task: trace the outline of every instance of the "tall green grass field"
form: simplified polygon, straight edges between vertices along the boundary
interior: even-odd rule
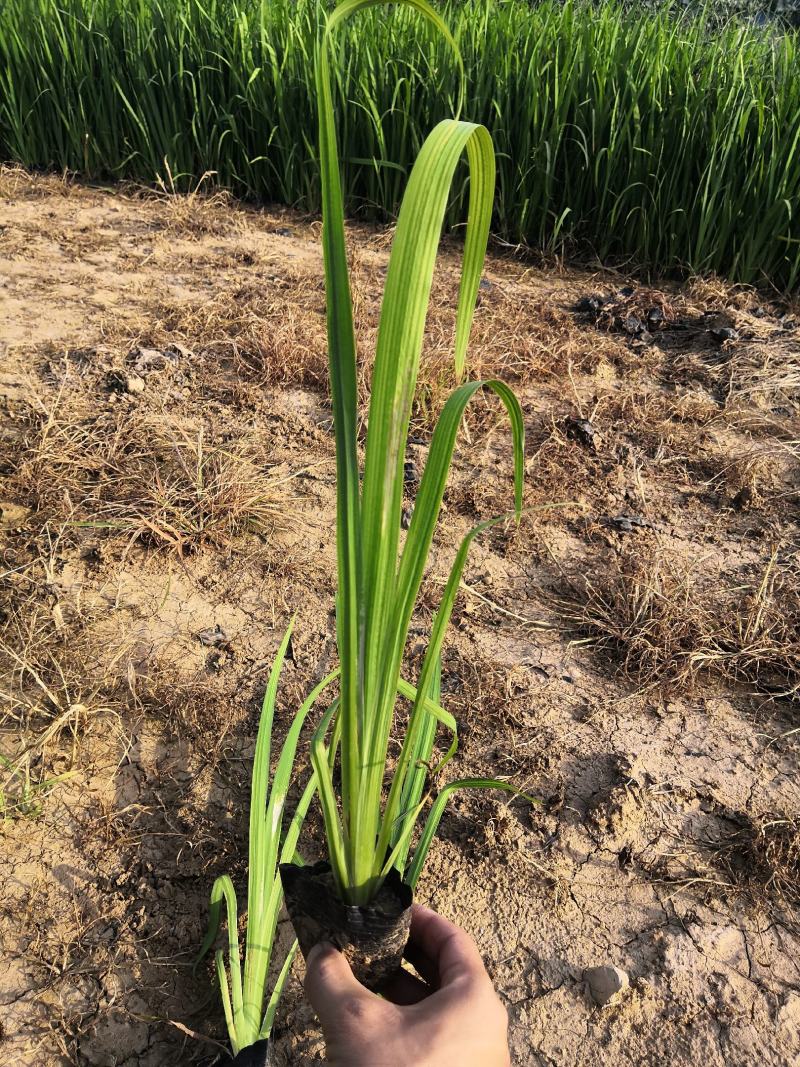
[[[777,23],[688,15],[676,8],[571,0],[449,0],[444,11],[464,57],[467,85],[464,116],[490,128],[499,158],[492,230],[498,238],[558,254],[589,255],[651,271],[716,272],[742,282],[767,281],[784,290],[800,284],[800,34]],[[67,169],[96,179],[125,178],[192,188],[203,176],[245,198],[290,204],[315,213],[320,206],[313,71],[320,6],[311,0],[5,0],[0,7],[0,157],[34,168]],[[451,54],[413,11],[378,8],[362,14],[342,32],[334,78],[346,200],[348,212],[384,218],[394,216],[424,132],[455,108],[459,73]],[[449,220],[465,217],[466,167],[452,197]]]

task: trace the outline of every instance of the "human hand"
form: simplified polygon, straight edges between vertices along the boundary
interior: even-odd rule
[[[464,931],[425,907],[414,905],[407,957],[424,980],[402,970],[383,991],[384,1000],[357,982],[344,955],[328,943],[317,945],[308,955],[305,991],[319,1018],[326,1042],[327,1062],[334,1067],[511,1067],[507,1039],[507,1014],[495,992],[474,942]]]

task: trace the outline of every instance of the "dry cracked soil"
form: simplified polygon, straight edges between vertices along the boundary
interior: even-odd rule
[[[798,779],[800,330],[792,302],[709,279],[645,284],[610,271],[569,269],[507,252],[488,256],[473,333],[469,372],[509,380],[523,403],[527,436],[525,518],[490,529],[472,548],[443,659],[443,700],[460,722],[460,751],[445,776],[502,775],[540,803],[484,792],[458,794],[445,814],[417,894],[473,934],[509,1013],[512,1057],[517,1066],[790,1067],[800,1059],[800,783]],[[0,172],[0,655],[1,687],[0,1064],[10,1067],[149,1067],[217,1063],[226,1034],[210,965],[193,972],[213,877],[228,870],[243,898],[249,778],[259,706],[270,664],[289,616],[298,618],[279,696],[279,734],[302,697],[334,660],[335,466],[327,380],[319,222],[287,211],[248,208],[220,196],[160,196],[130,187],[94,188],[8,168]],[[509,431],[494,401],[479,397],[465,422],[407,653],[414,675],[456,544],[475,522],[511,507]],[[453,381],[450,365],[459,247],[443,241],[408,452],[406,508],[410,512],[436,414]],[[356,224],[348,228],[364,401],[392,231]],[[275,1063],[319,1063],[325,1053],[296,962],[276,1021]],[[584,975],[599,965],[622,969],[630,982],[602,1007]],[[306,850],[323,854],[318,817],[311,817]]]

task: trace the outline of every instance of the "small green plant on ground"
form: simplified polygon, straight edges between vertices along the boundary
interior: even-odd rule
[[[0,753],[0,772],[3,776],[0,780],[0,822],[17,818],[35,818],[42,813],[42,801],[56,786],[72,778],[75,772],[69,771],[46,778],[37,778],[31,774],[30,761],[24,758],[15,761]]]

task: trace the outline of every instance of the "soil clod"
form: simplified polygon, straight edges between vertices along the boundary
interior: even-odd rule
[[[736,342],[739,338],[739,334],[737,330],[729,326],[722,326],[718,327],[712,327],[709,331],[710,335],[717,343],[722,344],[726,342]]]
[[[593,1001],[599,1006],[604,1006],[609,1004],[629,987],[629,978],[626,972],[616,967],[608,965],[602,965],[587,969],[584,973],[584,979],[587,984],[589,993]]]
[[[587,419],[572,416],[568,416],[564,421],[564,426],[566,435],[569,439],[577,441],[585,447],[595,451],[597,447],[596,440],[596,430],[593,424]]]

